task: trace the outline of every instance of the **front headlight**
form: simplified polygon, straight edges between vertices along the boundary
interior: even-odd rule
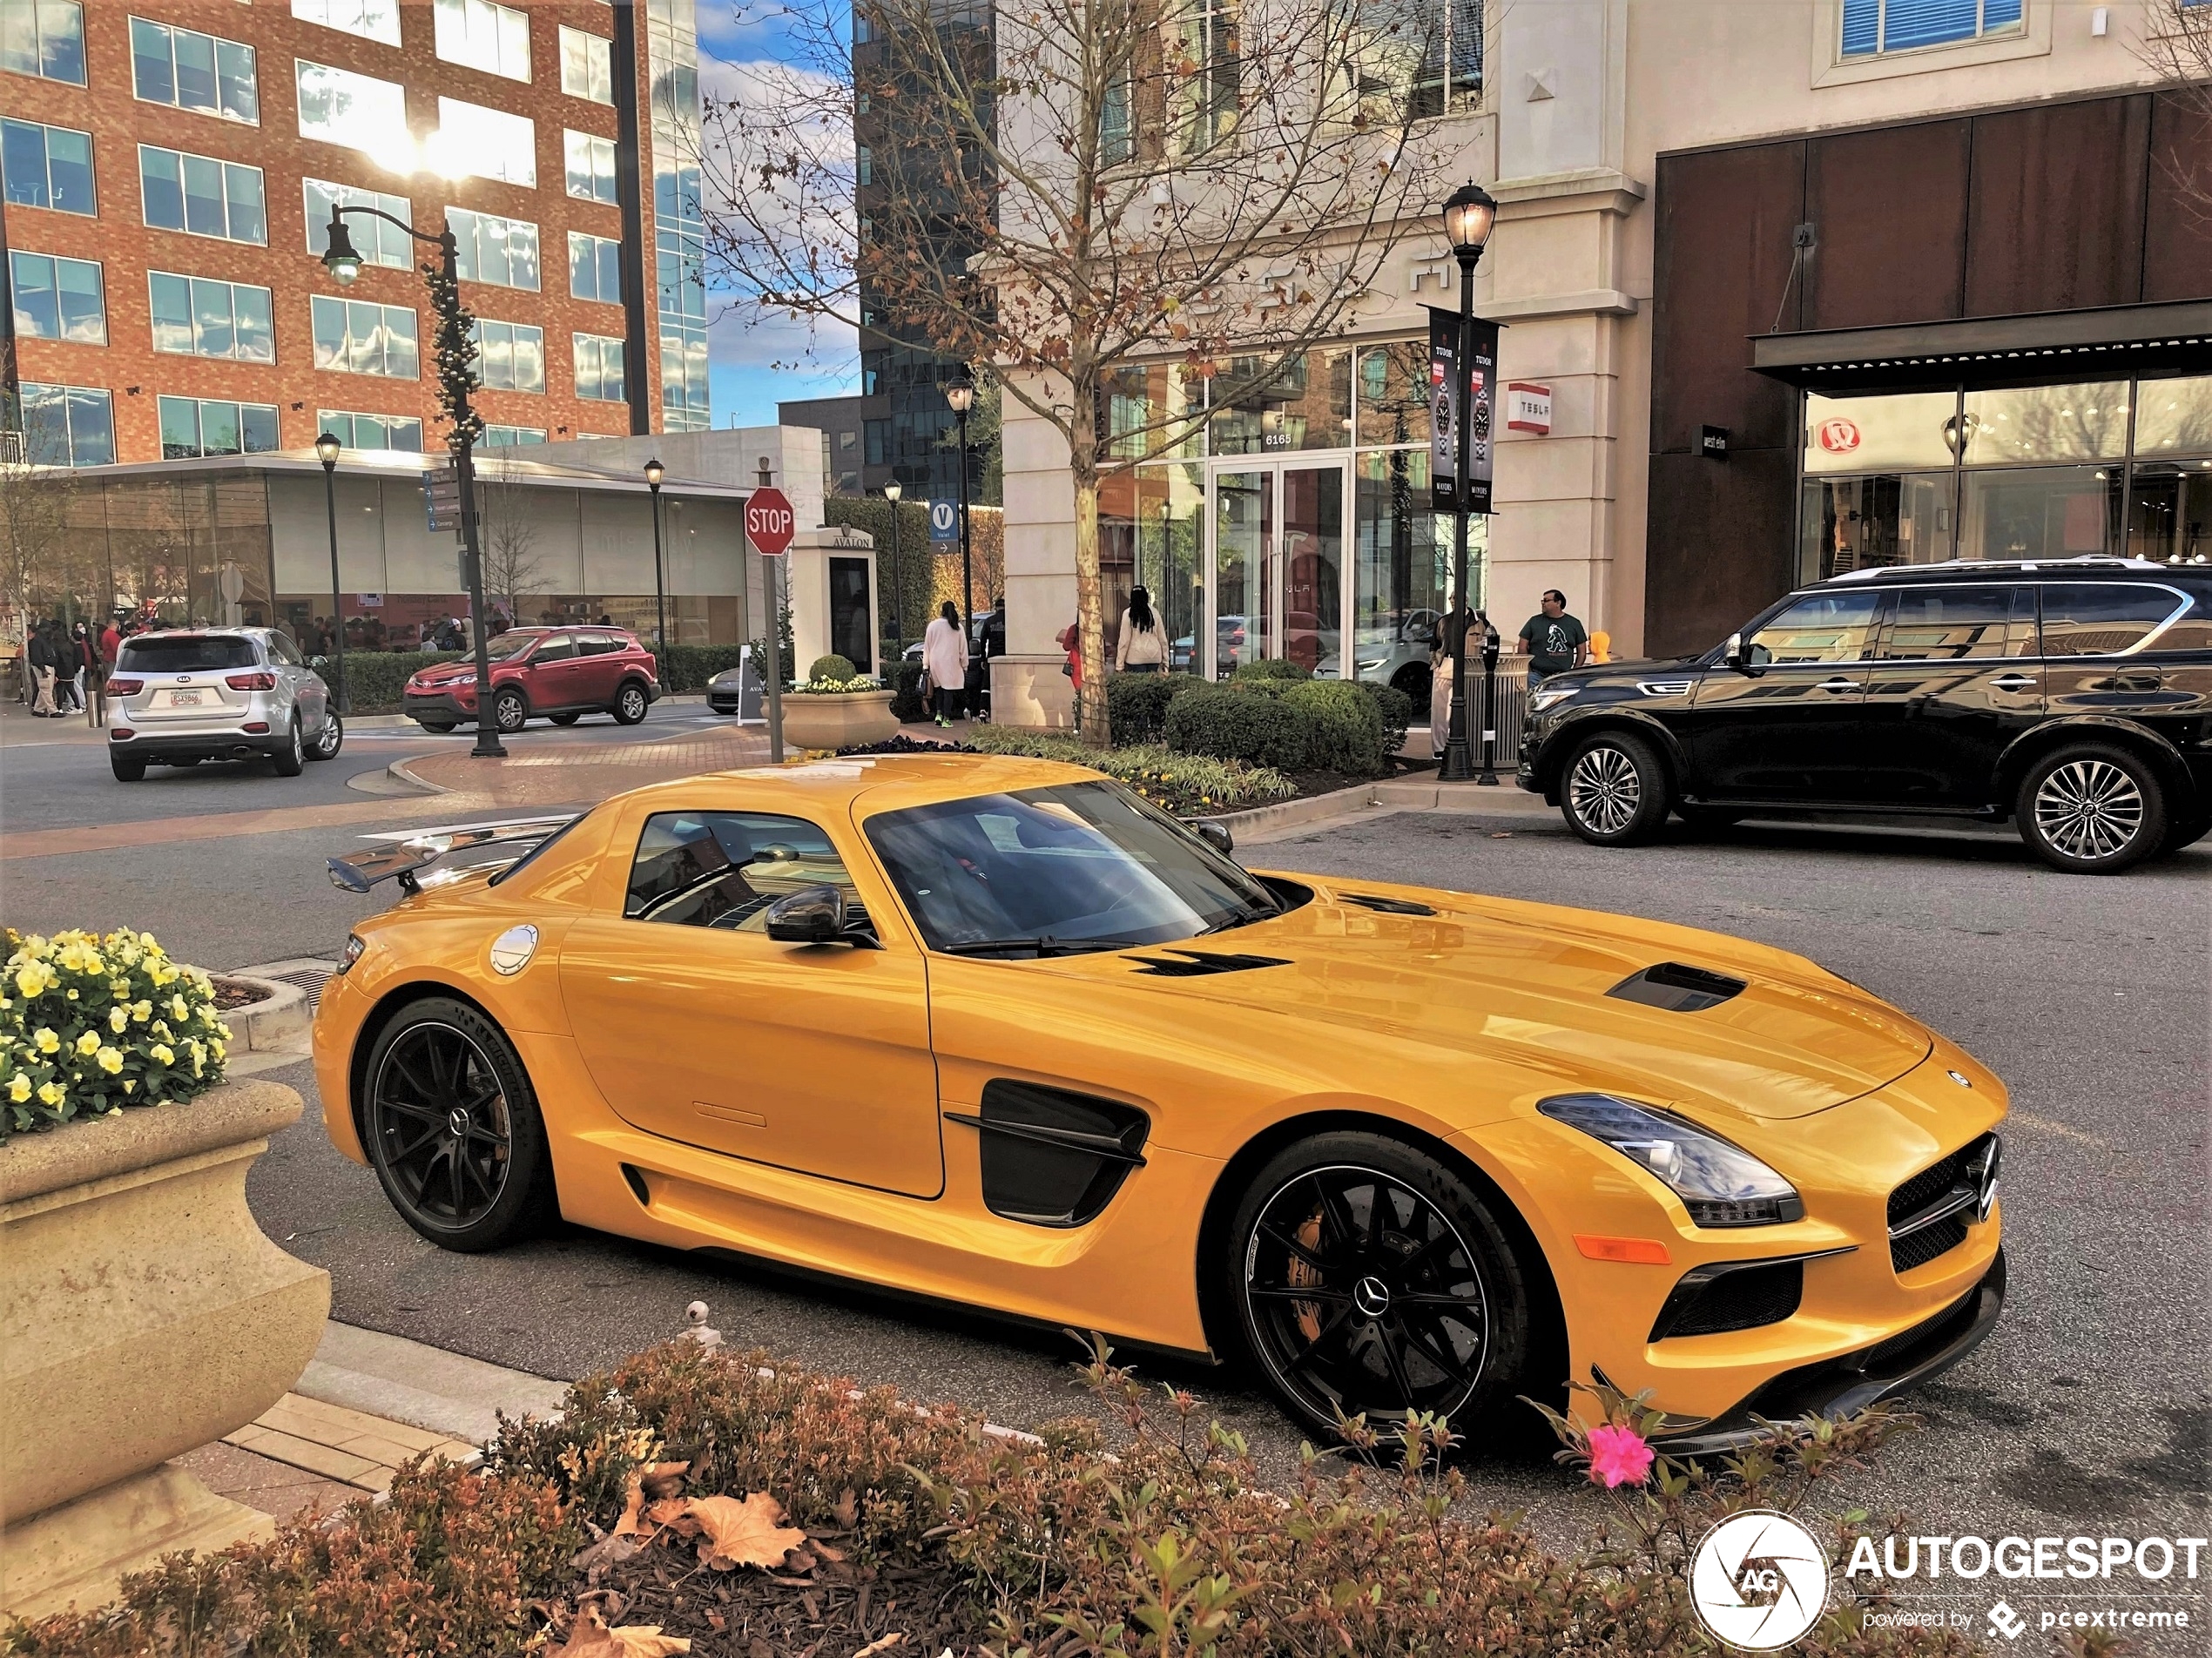
[[[1758,1159],[1718,1136],[1669,1114],[1603,1094],[1575,1094],[1541,1100],[1538,1111],[1606,1142],[1662,1181],[1682,1198],[1695,1225],[1721,1228],[1782,1223],[1804,1218],[1802,1198],[1784,1178]]]
[[[349,933],[347,938],[341,959],[334,971],[337,975],[344,975],[361,958],[367,947],[364,940],[355,934]]]
[[[1358,661],[1357,665],[1357,671],[1363,674],[1374,671],[1386,665],[1388,660],[1387,657]]]
[[[1581,688],[1578,684],[1561,687],[1541,687],[1529,697],[1529,709],[1532,713],[1541,714],[1575,696]]]

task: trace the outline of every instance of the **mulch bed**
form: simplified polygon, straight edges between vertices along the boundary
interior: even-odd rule
[[[271,993],[262,984],[215,976],[212,978],[215,1007],[219,1012],[228,1012],[269,1000]]]

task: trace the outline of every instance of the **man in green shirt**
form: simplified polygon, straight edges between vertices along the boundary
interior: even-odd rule
[[[1564,594],[1557,590],[1548,590],[1542,595],[1541,613],[1530,618],[1518,635],[1518,649],[1528,657],[1528,684],[1532,689],[1550,675],[1588,663],[1588,637],[1581,621],[1566,612]]]

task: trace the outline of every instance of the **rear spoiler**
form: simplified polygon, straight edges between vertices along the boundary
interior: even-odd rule
[[[416,873],[452,852],[496,844],[540,844],[575,821],[579,813],[461,826],[445,826],[393,834],[374,834],[363,838],[386,843],[382,847],[328,859],[327,865],[331,883],[342,889],[365,894],[383,880],[397,879],[403,891],[412,895],[422,887]]]

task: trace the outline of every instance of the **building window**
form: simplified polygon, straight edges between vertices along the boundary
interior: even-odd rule
[[[292,0],[291,9],[293,17],[395,47],[401,44],[398,0]]]
[[[544,392],[544,358],[543,329],[536,326],[489,320],[477,320],[471,333],[477,347],[476,365],[481,384],[488,389],[536,394]]]
[[[462,280],[532,291],[540,288],[539,228],[532,223],[448,206],[446,222],[456,238],[458,273]]]
[[[571,297],[610,304],[620,303],[620,244],[617,240],[571,231],[568,238]]]
[[[1382,126],[1469,110],[1478,103],[1483,82],[1484,55],[1481,0],[1363,0],[1358,10],[1349,59],[1350,94],[1360,116]]]
[[[2023,0],[1844,0],[1842,20],[1842,53],[1847,58],[1909,51],[2020,32],[2023,21]]]
[[[572,130],[564,130],[567,192],[571,197],[613,204],[618,199],[616,170],[616,147],[613,140]]]
[[[266,244],[266,217],[263,175],[260,169],[142,144],[139,148],[144,222],[150,226],[259,245]]]
[[[135,94],[139,99],[249,124],[259,123],[255,51],[253,46],[134,17],[130,19]]]
[[[423,427],[420,418],[324,409],[318,412],[318,433],[329,432],[347,448],[381,449],[420,453],[423,446]]]
[[[559,30],[563,91],[568,95],[609,105],[613,103],[610,40],[563,25]]]
[[[1170,125],[1183,154],[1201,154],[1231,134],[1237,123],[1241,88],[1238,0],[1176,0],[1163,25],[1167,58],[1184,66],[1171,94]]]
[[[0,69],[82,86],[86,84],[82,6],[71,0],[0,0]]]
[[[572,335],[576,394],[579,398],[600,401],[622,401],[626,400],[624,369],[624,342],[621,339],[580,333]]]
[[[526,12],[482,0],[437,0],[435,10],[435,51],[442,59],[523,82],[530,80],[529,21]]]
[[[10,119],[0,120],[0,176],[4,178],[4,197],[9,205],[37,207],[90,216],[97,212],[91,135],[78,131]]]
[[[266,287],[156,271],[149,273],[153,349],[158,352],[266,363],[274,361],[271,291]]]
[[[873,167],[872,147],[867,145],[861,145],[857,147],[857,163],[856,181],[859,185],[867,186],[873,184]]]
[[[329,219],[334,206],[374,207],[404,222],[411,222],[411,203],[408,198],[310,179],[303,180],[307,248],[319,259],[327,249]],[[349,215],[345,221],[347,234],[366,263],[401,269],[409,268],[414,259],[412,238],[401,228],[369,215]]]
[[[366,153],[383,164],[405,161],[396,171],[411,171],[414,144],[407,125],[405,92],[401,84],[299,58],[294,61],[299,130],[301,136],[336,144]]]
[[[886,419],[872,419],[865,421],[866,446],[866,464],[873,468],[890,464],[890,421]]]
[[[10,256],[14,325],[20,337],[100,346],[107,343],[102,267],[98,262],[15,250]]]
[[[543,444],[547,441],[544,428],[488,423],[483,428],[482,445],[488,448],[514,447]]]
[[[443,97],[439,99],[441,136],[456,165],[465,168],[467,174],[532,187],[536,185],[534,123],[527,118]]]
[[[272,452],[278,448],[278,412],[274,406],[164,395],[158,399],[163,457],[166,459]]]
[[[28,458],[36,465],[84,467],[114,463],[115,454],[111,393],[103,389],[25,382],[21,386],[23,417]]]
[[[321,370],[415,380],[419,375],[419,354],[415,312],[405,307],[316,295],[311,297],[315,366]]]

